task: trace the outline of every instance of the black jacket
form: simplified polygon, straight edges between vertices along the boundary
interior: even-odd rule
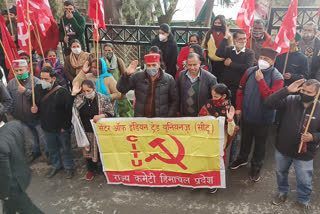
[[[216,84],[217,84],[217,82],[216,77],[207,71],[206,71],[201,68],[200,69],[199,85],[198,100],[198,106],[199,110],[207,103],[208,99],[212,98],[211,91],[212,86]],[[180,115],[184,116],[183,109],[183,99],[185,91],[184,92],[184,87],[185,81],[189,81],[189,80],[186,74],[188,70],[187,70],[180,72],[177,82],[178,95],[179,99],[178,106],[179,104],[178,111],[182,114]]]
[[[41,85],[36,85],[35,90],[35,94],[36,104],[38,107],[38,112],[40,115],[41,126],[45,131],[52,132],[58,132],[62,129],[66,130],[71,127],[72,107],[73,99],[70,94],[68,90],[62,87],[49,96],[44,102],[41,102],[41,99],[50,91],[42,89]],[[57,83],[54,83],[53,88],[57,86]]]
[[[24,191],[28,186],[30,182],[31,178],[31,171],[27,165],[25,161],[25,156],[24,154],[25,150],[24,146],[25,144],[25,140],[23,127],[21,123],[17,121],[12,121],[7,123],[2,127],[0,129],[0,192],[0,199],[4,200],[5,198],[9,196],[10,191],[10,187],[17,186],[17,185]]]
[[[152,42],[151,46],[158,46],[162,52],[163,60],[166,67],[165,71],[167,72],[165,73],[171,74],[174,79],[177,71],[177,66],[176,68],[177,62],[177,56],[178,58],[177,49],[177,45],[175,40],[174,39],[172,34],[170,33],[169,37],[167,42],[160,42],[158,34]]]
[[[173,117],[176,112],[178,103],[178,99],[175,81],[172,76],[160,70],[161,74],[160,79],[156,86],[155,91],[155,117]],[[145,105],[147,99],[150,82],[150,79],[146,72],[138,72],[129,76],[125,75],[121,75],[119,80],[117,83],[117,90],[123,94],[125,94],[130,90],[135,90],[136,104],[135,103],[134,113],[135,117],[144,117],[144,113]]]
[[[239,84],[242,77],[246,70],[254,65],[255,58],[254,56],[254,52],[250,49],[245,48],[245,52],[242,52],[237,55],[235,51],[233,50],[234,46],[228,46],[228,41],[227,39],[223,39],[217,50],[216,55],[217,56],[223,58],[230,58],[232,61],[230,65],[231,66],[224,66],[224,71],[220,71],[222,72],[221,77],[221,81],[227,85],[231,90],[234,89],[238,89]]]
[[[311,63],[310,74],[310,78],[313,78],[318,80],[319,82],[320,80],[320,39],[316,38],[315,41],[315,43],[313,55]]]
[[[265,104],[270,107],[276,109],[280,110],[281,117],[279,131],[277,138],[276,145],[277,150],[283,154],[296,159],[308,161],[313,159],[315,155],[317,147],[320,141],[320,105],[319,100],[314,113],[308,132],[312,134],[314,139],[313,142],[307,143],[307,152],[303,153],[298,153],[303,125],[304,121],[308,119],[308,117],[311,112],[313,105],[311,105],[306,109],[303,104],[299,95],[289,95],[287,87],[286,87],[271,95],[265,99]]]

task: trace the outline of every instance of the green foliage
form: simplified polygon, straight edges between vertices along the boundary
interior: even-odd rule
[[[62,1],[58,0],[49,0],[49,2],[53,16],[57,23],[59,23],[60,17],[62,17],[63,13],[63,6]]]

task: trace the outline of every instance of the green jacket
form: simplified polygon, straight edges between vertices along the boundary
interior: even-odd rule
[[[0,191],[0,199],[3,200],[8,196],[10,191],[10,187],[17,186],[17,185],[24,191],[28,186],[30,182],[31,178],[31,170],[27,165],[25,161],[25,157],[24,153],[25,149],[25,140],[23,127],[21,123],[17,121],[10,121],[0,128]]]
[[[73,18],[69,19],[67,19],[65,14],[63,15],[64,25],[61,18],[60,23],[59,29],[60,41],[64,43],[64,48],[66,48],[66,43],[64,42],[65,32],[66,31],[67,36],[69,36],[69,43],[68,45],[70,48],[71,44],[70,44],[73,39],[77,39],[79,40],[81,44],[82,50],[85,50],[85,30],[86,22],[84,17],[80,14],[78,10],[76,10],[73,14]],[[63,29],[63,25],[65,28],[65,30]]]

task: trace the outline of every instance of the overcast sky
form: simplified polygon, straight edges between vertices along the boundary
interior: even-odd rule
[[[195,0],[179,0],[177,7],[178,11],[175,14],[173,18],[174,21],[194,21],[195,19]],[[224,8],[220,6],[214,6],[213,11],[216,15],[222,14],[226,16],[226,18],[229,18],[236,19],[240,6],[241,8],[242,0],[238,0],[240,1],[233,6],[234,7],[228,8]]]

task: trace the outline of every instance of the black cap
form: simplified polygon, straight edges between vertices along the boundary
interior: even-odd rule
[[[12,6],[9,10],[10,13],[17,15],[17,11],[16,6]]]
[[[278,53],[278,52],[273,49],[268,47],[269,48],[262,48],[260,54],[260,56],[264,56],[269,58],[273,60],[277,58],[276,57]]]
[[[2,17],[4,15],[8,15],[8,11],[6,10],[2,10],[1,13]]]
[[[160,25],[160,30],[164,31],[166,33],[170,33],[171,32],[170,27],[168,24],[165,23]]]

